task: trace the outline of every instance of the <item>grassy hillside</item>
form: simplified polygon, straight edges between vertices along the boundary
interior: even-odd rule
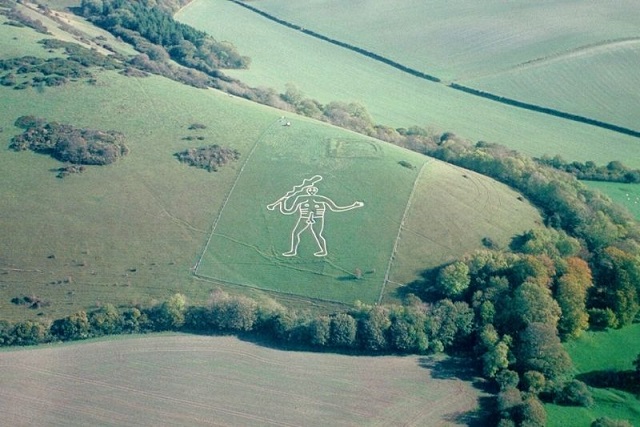
[[[88,84],[84,79],[61,86],[23,89],[0,88],[0,103],[7,114],[0,116],[0,144],[7,148],[12,137],[22,132],[12,124],[20,116],[33,115],[79,127],[123,132],[130,152],[122,161],[59,180],[54,176],[61,163],[44,155],[1,149],[0,162],[4,183],[0,195],[3,201],[0,231],[0,309],[7,320],[35,317],[54,318],[108,302],[118,304],[145,303],[181,291],[194,302],[205,301],[212,289],[223,283],[247,294],[257,289],[272,291],[298,305],[300,296],[351,304],[357,299],[373,302],[380,298],[387,279],[398,282],[481,245],[481,235],[503,242],[536,224],[537,210],[523,203],[486,206],[484,216],[466,215],[476,209],[479,195],[496,200],[515,200],[515,196],[486,178],[460,179],[460,169],[430,161],[418,180],[410,210],[406,208],[421,166],[428,158],[308,119],[286,116],[292,126],[283,126],[282,112],[210,90],[198,90],[160,77],[136,78],[94,69],[95,82]],[[342,206],[363,200],[364,208],[327,215],[326,236],[330,252],[326,258],[313,257],[314,243],[310,232],[303,233],[300,251],[311,259],[310,269],[295,263],[307,261],[280,256],[287,250],[295,218],[268,211],[265,206],[314,173],[323,175],[320,192]],[[238,149],[241,159],[212,174],[177,162],[174,153],[210,143]],[[27,53],[50,55],[28,29],[17,28],[14,33]],[[444,217],[459,217],[458,229],[419,214],[426,203],[438,208]],[[427,255],[425,241],[449,238],[447,254]],[[10,303],[10,299],[35,295],[45,303],[38,311]],[[424,230],[424,238],[412,240],[399,231],[406,216],[408,230]],[[253,255],[266,252],[269,261],[258,268]],[[11,37],[0,39],[1,46],[13,46],[16,41]],[[397,249],[399,264],[391,264],[393,251]],[[205,125],[203,129],[188,129],[194,123]],[[362,280],[351,280],[359,268]],[[510,224],[499,229],[497,223]],[[0,26],[3,31],[14,27]]]
[[[460,252],[472,252],[484,238],[489,238],[497,247],[506,248],[513,237],[511,230],[520,229],[530,229],[540,225],[539,213],[507,186],[470,171],[437,161],[431,161],[424,170],[417,182],[413,196],[399,237],[397,250],[391,270],[391,283],[387,290],[389,295],[393,295],[394,284],[407,283],[416,279],[420,273],[426,268],[455,260]]]
[[[378,299],[401,219],[417,173],[427,159],[422,156],[379,142],[301,120],[291,120],[291,127],[278,123],[261,136],[218,221],[197,274],[219,280],[350,303],[358,299],[372,304]],[[323,176],[317,184],[318,194],[333,200],[337,206],[348,206],[357,201],[365,203],[362,207],[343,212],[331,212],[328,208],[325,214],[324,232],[328,254],[324,256],[313,256],[320,250],[310,231],[303,231],[297,256],[282,255],[290,249],[291,234],[300,214],[283,215],[279,208],[268,210],[266,206],[278,199],[295,185],[315,175]],[[398,164],[401,160],[410,161],[415,169],[409,169]],[[353,280],[356,269],[363,271],[360,280]],[[319,219],[312,219],[314,228],[319,233]],[[288,206],[293,207],[293,197]]]
[[[506,5],[499,1],[478,2],[464,1],[452,5],[443,1],[430,2],[410,1],[400,5],[380,0],[371,0],[356,3],[335,1],[290,2],[279,0],[264,0],[251,4],[281,18],[336,39],[370,50],[408,66],[441,78],[522,101],[550,107],[636,129],[640,100],[637,95],[639,56],[637,51],[639,43],[637,3],[629,0],[608,4],[578,3],[574,1],[530,2]]]
[[[245,426],[344,425],[465,425],[460,414],[477,408],[479,395],[468,383],[455,378],[442,378],[443,364],[439,359],[411,357],[353,357],[343,355],[280,351],[230,338],[177,335],[156,335],[51,347],[44,349],[0,352],[0,363],[5,369],[0,407],[6,424],[55,425],[241,425]]]
[[[216,38],[230,40],[243,52],[253,58],[250,70],[237,70],[228,73],[253,85],[273,87],[282,91],[287,83],[293,84],[308,96],[325,103],[334,100],[360,101],[364,104],[377,122],[397,127],[406,127],[417,124],[440,131],[452,131],[471,140],[483,140],[501,143],[530,155],[559,154],[568,159],[584,161],[591,160],[604,164],[622,158],[631,166],[639,168],[638,139],[586,125],[512,107],[452,90],[444,85],[422,80],[350,51],[324,42],[277,24],[233,3],[224,1],[196,1],[177,14],[178,19],[212,33]],[[250,26],[251,32],[244,31]]]
[[[176,161],[171,155],[194,144],[181,139],[192,134],[187,128],[193,122],[210,123],[213,116],[220,125],[199,133],[210,142],[229,143],[246,154],[247,142],[273,119],[273,114],[258,107],[244,111],[243,104],[212,91],[198,91],[164,79],[151,77],[142,81],[109,73],[100,74],[96,87],[80,83],[44,91],[2,89],[2,104],[11,106],[12,115],[2,116],[2,146],[7,147],[11,136],[19,132],[11,123],[21,115],[30,114],[97,129],[114,129],[125,133],[131,153],[118,164],[90,169],[82,175],[57,180],[51,169],[60,167],[61,163],[47,157],[27,152],[0,151],[0,161],[6,185],[1,189],[3,201],[1,229],[2,289],[2,312],[9,318],[26,316],[24,309],[8,303],[13,296],[35,294],[53,303],[45,312],[53,316],[105,301],[127,303],[166,295],[168,291],[189,288],[188,294],[205,296],[210,288],[195,283],[189,276],[189,268],[194,264],[216,211],[220,206],[237,170],[232,166],[216,174],[190,168]],[[91,100],[92,108],[87,108],[87,100]]]

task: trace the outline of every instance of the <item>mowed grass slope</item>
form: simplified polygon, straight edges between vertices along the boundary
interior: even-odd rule
[[[206,337],[183,335],[157,335],[151,336],[99,341],[78,344],[0,353],[0,364],[3,368],[0,410],[6,425],[195,425],[287,426],[410,425],[449,426],[465,425],[461,415],[478,407],[478,392],[468,383],[455,378],[443,378],[438,366],[441,359],[413,357],[356,357],[344,355],[281,351],[241,341],[231,337]]]
[[[326,103],[336,100],[360,102],[367,107],[376,122],[397,127],[417,125],[430,127],[436,131],[452,131],[465,138],[497,142],[531,155],[559,154],[568,159],[584,161],[593,160],[600,164],[623,158],[629,166],[640,167],[639,139],[602,129],[508,106],[453,90],[442,84],[425,81],[363,56],[282,26],[235,4],[225,1],[201,1],[195,0],[177,14],[179,20],[211,33],[216,38],[233,42],[245,54],[252,57],[250,70],[237,70],[228,73],[252,85],[272,87],[283,92],[287,83],[292,83],[307,96]]]
[[[211,290],[223,283],[255,296],[258,289],[306,297],[351,304],[357,299],[374,302],[380,297],[395,248],[414,263],[393,266],[394,277],[414,277],[421,268],[430,268],[444,261],[440,255],[424,258],[423,243],[401,238],[396,245],[405,211],[413,229],[429,229],[428,238],[437,240],[446,235],[450,256],[481,246],[479,236],[494,236],[494,223],[469,216],[476,233],[446,225],[438,230],[420,223],[420,216],[409,215],[420,202],[406,209],[422,164],[428,162],[416,187],[417,198],[425,197],[447,217],[446,209],[465,212],[446,190],[451,184],[450,174],[461,176],[456,168],[439,165],[431,171],[427,157],[305,118],[288,116],[292,126],[283,126],[282,112],[210,90],[197,90],[160,77],[131,78],[112,72],[96,72],[96,85],[80,81],[54,88],[16,90],[0,87],[0,102],[5,113],[0,118],[0,145],[0,168],[3,177],[0,231],[0,306],[4,318],[11,320],[40,316],[48,320],[108,302],[116,304],[147,303],[181,291],[194,303],[206,301]],[[113,165],[89,168],[85,173],[57,180],[54,170],[62,164],[44,155],[8,150],[11,137],[22,132],[12,124],[21,115],[32,115],[81,127],[124,132],[131,153]],[[318,186],[321,193],[343,206],[362,200],[366,206],[343,213],[328,213],[326,227],[329,256],[322,258],[311,256],[316,249],[309,233],[304,234],[299,253],[310,258],[310,265],[295,265],[301,260],[283,257],[296,219],[265,207],[303,180],[317,174],[324,176]],[[180,164],[173,156],[177,151],[208,144],[219,144],[240,150],[241,159],[214,174]],[[529,213],[521,223],[508,221],[517,211],[493,210],[492,215],[510,224],[498,233],[497,241],[531,228]],[[48,303],[38,311],[10,303],[11,298],[34,295]],[[269,261],[257,269],[255,255],[265,253]],[[419,183],[430,176],[430,187],[445,189],[437,193]],[[475,208],[478,202],[472,197],[461,202]],[[188,130],[192,123],[204,124],[206,129]],[[192,275],[197,265],[200,276],[213,280],[205,281]],[[493,187],[489,179],[482,177],[483,187]],[[351,280],[358,269],[363,279]],[[185,137],[202,137],[188,142]]]
[[[540,214],[531,205],[518,199],[516,193],[490,179],[378,141],[297,119],[287,126],[277,123],[261,136],[216,224],[197,271],[198,275],[216,280],[327,300],[352,303],[356,300],[372,303],[380,299],[386,282],[406,283],[417,278],[422,271],[452,260],[459,255],[482,247],[482,238],[487,237],[504,246],[517,234],[540,225]],[[277,200],[295,185],[315,175],[324,178],[316,184],[320,195],[327,197],[340,206],[349,206],[355,202],[363,202],[364,206],[344,212],[325,212],[324,232],[328,252],[327,256],[314,256],[320,249],[309,230],[303,231],[296,256],[284,256],[290,250],[293,229],[301,213],[283,215],[280,209],[268,210],[267,205]],[[293,196],[286,204],[291,208],[296,201]]]
[[[349,303],[359,300],[372,303],[378,299],[406,205],[419,169],[427,161],[426,157],[368,138],[298,119],[280,122],[265,132],[259,140],[222,212],[197,273],[214,279],[284,292]],[[300,217],[305,224],[308,216],[302,217],[300,209],[284,216],[279,207],[268,211],[267,206],[307,179],[317,175],[323,177],[316,185],[319,196],[328,198],[339,207],[350,207],[355,202],[363,202],[364,206],[341,212],[331,210],[322,198],[312,198],[317,204],[308,208],[312,211],[325,208],[324,230],[320,230],[322,219],[316,216],[311,218],[310,228],[300,234],[300,244],[295,256],[282,255],[290,250],[293,230]],[[311,233],[311,228],[326,238],[327,256],[315,256],[321,249]],[[288,209],[295,206],[297,194],[286,201]],[[403,167],[399,161],[409,162],[412,167]]]
[[[481,248],[484,236],[505,247],[516,234],[540,225],[540,214],[529,203],[519,200],[516,193],[490,179],[378,141],[299,119],[288,122],[291,126],[282,126],[286,119],[266,130],[260,137],[216,223],[197,270],[197,275],[215,280],[349,304],[357,300],[372,303],[384,297],[393,300],[395,284],[384,289],[388,282],[405,283],[416,279],[423,270],[450,261],[462,253]],[[343,212],[326,211],[324,229],[328,252],[327,256],[314,256],[320,249],[309,230],[303,231],[296,256],[284,256],[290,249],[294,226],[301,216],[299,211],[284,216],[278,208],[269,211],[266,206],[277,200],[294,186],[316,175],[323,177],[316,185],[319,195],[327,197],[340,206],[349,206],[355,202],[363,202],[364,206]],[[291,209],[296,201],[294,195],[286,204]],[[317,233],[321,225],[313,224]]]

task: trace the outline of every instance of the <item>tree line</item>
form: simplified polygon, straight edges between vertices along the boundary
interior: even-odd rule
[[[611,161],[605,166],[599,166],[593,161],[580,162],[576,161],[568,162],[560,156],[555,156],[544,156],[535,160],[545,165],[564,171],[573,175],[582,180],[603,181],[611,182],[634,183],[640,183],[640,170],[636,169],[631,169],[627,167],[619,161]]]
[[[216,77],[219,68],[247,68],[250,61],[248,57],[240,55],[232,44],[218,41],[206,33],[174,20],[171,12],[163,2],[114,0],[83,0],[80,7],[82,15],[96,25],[108,31],[145,52],[160,56],[167,56],[180,64]]]

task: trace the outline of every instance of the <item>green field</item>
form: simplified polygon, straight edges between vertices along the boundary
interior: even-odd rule
[[[418,0],[405,1],[401,4],[385,0],[366,0],[358,2],[345,2],[337,0],[310,0],[303,2],[292,2],[284,0],[261,0],[251,3],[256,7],[288,21],[317,32],[377,53],[408,66],[448,80],[458,80],[474,74],[492,73],[533,59],[603,41],[638,36],[637,2],[630,0],[624,0],[613,3],[583,3],[567,0],[548,2],[522,2],[506,4],[499,0],[484,1],[481,5],[472,0],[451,3],[444,0],[425,2]]]
[[[405,207],[418,172],[428,158],[377,141],[299,120],[293,120],[290,127],[278,122],[261,136],[222,212],[197,273],[212,279],[318,298],[351,303],[358,299],[371,303],[378,299]],[[328,256],[313,256],[319,249],[310,231],[302,232],[297,256],[282,256],[289,250],[292,230],[300,214],[282,215],[278,208],[270,211],[265,207],[303,180],[316,175],[324,177],[316,184],[321,194],[343,207],[362,200],[364,207],[344,212],[327,211],[324,232],[327,243]],[[400,160],[410,161],[416,169],[402,168]],[[362,270],[361,280],[353,280],[356,269]]]
[[[427,2],[415,1],[403,2],[402,6],[383,0],[369,0],[358,3],[320,0],[301,3],[278,0],[262,0],[252,5],[293,23],[376,53],[432,75],[496,94],[585,116],[638,130],[640,99],[636,89],[640,83],[637,71],[640,65],[637,3],[629,0],[608,4],[562,0],[551,3],[530,2],[506,5],[500,1],[485,1],[480,8],[476,2],[464,1],[453,4],[445,1]]]
[[[636,184],[612,183],[606,182],[584,181],[589,187],[607,194],[613,201],[623,206],[639,220],[640,220],[640,185]]]
[[[539,105],[544,105],[557,109],[619,125],[632,129],[639,129],[640,113],[640,76],[637,71],[640,67],[640,40],[633,39],[596,46],[540,60],[485,77],[464,81],[466,85],[500,95]]]
[[[204,337],[184,335],[155,335],[143,337],[131,337],[36,349],[0,352],[0,364],[3,368],[0,407],[4,425],[56,425],[75,426],[98,425],[240,425],[244,426],[409,425],[452,426],[465,424],[461,415],[478,407],[479,393],[468,383],[455,378],[442,379],[437,371],[442,358],[398,357],[355,357],[344,355],[281,351],[226,337]]]
[[[633,369],[632,361],[636,358],[640,350],[640,324],[634,324],[620,330],[612,330],[605,332],[589,332],[577,340],[567,343],[566,347],[573,361],[578,374],[611,369],[628,371]],[[640,425],[640,403],[635,395],[614,389],[604,389],[592,388],[596,405],[590,408],[582,408],[562,407],[549,404],[545,405],[549,415],[549,427],[588,425],[593,419],[604,416],[611,418],[627,419],[634,425]]]
[[[377,122],[396,127],[419,125],[439,131],[451,131],[468,139],[498,142],[530,155],[559,154],[567,159],[584,161],[592,160],[602,165],[622,157],[629,166],[640,168],[639,139],[602,129],[512,107],[452,90],[444,85],[425,81],[353,52],[330,44],[277,24],[230,2],[218,0],[208,1],[196,0],[180,11],[176,17],[184,22],[209,32],[216,38],[233,42],[240,51],[252,58],[250,70],[234,70],[227,73],[252,85],[271,87],[283,92],[287,83],[293,84],[309,97],[324,103],[336,100],[362,102]]]

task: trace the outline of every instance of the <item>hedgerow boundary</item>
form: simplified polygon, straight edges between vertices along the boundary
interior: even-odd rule
[[[447,84],[438,77],[415,69],[402,64],[371,51],[329,37],[279,18],[246,3],[240,0],[230,0],[231,2],[247,9],[281,25],[318,39],[352,51],[359,54],[392,67],[415,77],[435,83],[440,83],[451,89],[503,104],[584,124],[601,128],[618,133],[631,136],[640,139],[640,131],[602,121],[579,115],[566,112],[548,107],[533,104],[475,89],[454,83]]]

